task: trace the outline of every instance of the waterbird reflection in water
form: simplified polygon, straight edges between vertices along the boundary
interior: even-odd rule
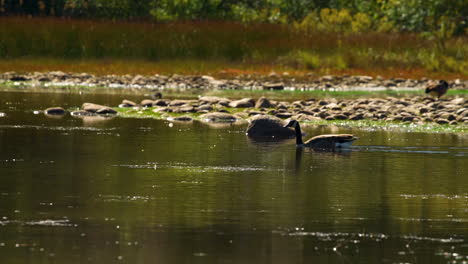
[[[87,116],[75,115],[72,117],[78,118],[82,120],[84,126],[89,126],[91,127],[97,124],[101,124],[109,121],[113,119],[115,117],[113,116]]]

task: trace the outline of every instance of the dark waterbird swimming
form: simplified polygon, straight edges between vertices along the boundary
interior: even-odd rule
[[[296,145],[299,147],[306,147],[316,149],[324,149],[331,150],[340,149],[348,147],[352,145],[353,141],[357,140],[358,138],[351,134],[328,134],[316,136],[310,139],[303,143],[301,129],[298,121],[292,120],[284,127],[294,127],[296,134]]]

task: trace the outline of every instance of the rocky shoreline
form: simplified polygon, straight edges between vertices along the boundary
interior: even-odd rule
[[[278,119],[294,119],[300,121],[339,120],[366,120],[375,121],[398,122],[421,124],[430,123],[468,126],[468,103],[463,97],[436,99],[422,96],[399,98],[394,97],[380,98],[338,99],[310,99],[291,102],[270,100],[264,97],[258,99],[248,98],[233,100],[227,98],[208,96],[203,96],[196,100],[145,99],[138,103],[127,100],[123,100],[119,106],[110,107],[91,103],[84,103],[79,111],[70,112],[74,116],[98,116],[115,115],[132,112],[136,117],[144,111],[150,111],[160,118],[181,121],[190,121],[195,118],[209,122],[235,122],[239,120],[249,120],[253,117],[260,116],[266,116]],[[58,115],[67,114],[63,108],[54,107],[45,110],[45,114]]]
[[[352,76],[348,75],[336,76],[330,75],[318,77],[312,74],[299,79],[286,73],[279,74],[273,73],[264,76],[254,75],[239,75],[234,77],[218,79],[207,75],[173,75],[167,76],[158,74],[149,76],[137,75],[113,75],[97,76],[86,73],[68,73],[57,71],[51,72],[37,72],[21,74],[14,72],[5,72],[0,74],[0,83],[12,83],[16,85],[72,86],[122,88],[144,88],[154,90],[176,89],[181,90],[199,89],[226,90],[289,90],[306,91],[321,90],[325,91],[376,90],[385,90],[424,89],[432,80],[424,78],[418,80],[414,79],[392,78],[387,79],[379,77],[363,76]],[[468,80],[448,80],[450,89],[459,90],[468,89]]]
[[[217,90],[229,89],[238,90],[314,90],[347,91],[359,89],[366,89],[370,91],[381,89],[413,89],[421,91],[421,96],[402,97],[343,99],[326,98],[322,99],[313,98],[292,102],[286,101],[276,101],[263,97],[259,99],[245,98],[238,100],[203,95],[196,100],[178,100],[147,98],[138,103],[126,99],[118,106],[103,106],[85,102],[79,111],[71,112],[73,116],[112,115],[118,114],[128,108],[137,113],[143,109],[149,110],[163,118],[182,121],[189,121],[195,118],[205,119],[211,122],[233,122],[237,120],[247,120],[254,116],[270,116],[281,119],[295,119],[299,121],[338,120],[363,120],[413,123],[418,124],[432,123],[464,126],[468,124],[468,104],[464,97],[455,97],[445,96],[440,99],[436,99],[423,95],[424,88],[432,81],[427,79],[418,80],[394,78],[390,79],[376,78],[365,76],[324,76],[317,78],[296,80],[285,75],[271,74],[267,76],[251,76],[241,75],[231,79],[216,79],[210,76],[191,76],[174,75],[170,76],[156,75],[152,76],[130,75],[117,76],[115,75],[99,76],[83,73],[73,73],[53,72],[20,74],[12,72],[0,73],[0,82],[7,82],[49,85],[90,86],[145,88],[156,91],[160,96],[167,89],[187,90],[192,89],[206,90],[210,89]],[[468,81],[460,80],[448,80],[450,89],[468,89]],[[46,114],[55,115],[67,114],[64,108],[54,107],[46,110]]]

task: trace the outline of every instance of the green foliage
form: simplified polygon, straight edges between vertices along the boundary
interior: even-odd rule
[[[298,68],[308,69],[309,70],[313,70],[319,68],[321,65],[321,60],[319,55],[309,52],[301,50],[297,50],[291,52],[285,56],[279,59],[280,63],[290,66]]]
[[[372,27],[372,21],[368,15],[360,12],[353,15],[351,13],[348,9],[331,9],[325,8],[318,13],[315,11],[310,12],[301,22],[295,24],[297,29],[308,32],[317,32],[315,31],[323,32],[346,33],[362,33],[371,31]]]
[[[424,69],[436,72],[447,72],[468,74],[468,48],[466,37],[454,37],[441,39],[442,44],[430,37],[424,37],[417,34],[409,34],[362,32],[369,29],[366,17],[357,14],[353,16],[346,12],[328,11],[323,15],[330,26],[322,27],[320,16],[309,16],[305,18],[312,27],[297,24],[293,27],[280,25],[255,23],[248,26],[242,24],[221,22],[169,23],[158,24],[146,23],[101,22],[82,20],[30,19],[18,18],[0,18],[0,24],[9,26],[0,28],[0,58],[10,59],[25,57],[39,57],[77,59],[111,59],[124,60],[133,59],[157,62],[164,61],[196,61],[210,63],[217,63],[274,64],[278,63],[288,68],[311,70],[382,69],[400,68],[409,69]],[[321,31],[331,27],[337,31],[345,29],[346,33]]]
[[[466,34],[468,21],[468,0],[354,0],[350,1],[344,0],[222,0],[80,0],[50,0],[28,1],[5,0],[0,2],[0,14],[14,14],[47,15],[98,18],[110,18],[114,20],[151,19],[161,22],[184,20],[224,20],[251,23],[255,22],[288,24],[294,22],[304,30],[318,30],[328,32],[336,32],[353,33],[374,31],[379,32],[425,32],[437,39],[442,39],[448,36]]]

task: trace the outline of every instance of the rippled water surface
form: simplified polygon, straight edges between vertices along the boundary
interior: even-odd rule
[[[350,151],[334,153],[296,150],[292,140],[275,143],[255,142],[245,136],[245,125],[212,127],[198,122],[186,124],[147,119],[99,118],[49,118],[33,111],[59,105],[70,108],[87,101],[117,106],[123,96],[7,93],[0,93],[0,172],[0,263],[468,263],[468,137],[464,135],[433,133],[405,133],[394,131],[375,131],[330,127],[307,127],[303,129],[310,135],[325,133],[354,133],[361,138]]]

